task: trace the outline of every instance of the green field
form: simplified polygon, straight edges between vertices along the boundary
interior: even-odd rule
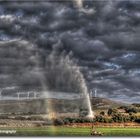
[[[46,128],[26,128],[22,129],[24,128],[16,129],[9,129],[5,128],[1,129],[0,130],[16,130],[16,133],[14,134],[5,134],[1,133],[0,135],[3,136],[92,136],[90,135],[91,131],[91,128],[84,128],[80,127],[76,128],[70,127],[50,127]],[[104,135],[102,136],[140,136],[140,128],[96,128],[96,131],[99,131],[103,133]]]

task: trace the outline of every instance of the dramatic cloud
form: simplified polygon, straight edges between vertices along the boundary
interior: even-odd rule
[[[100,1],[94,0],[83,0],[83,3],[74,1],[49,0],[47,1],[32,1],[28,2],[24,1],[11,1],[0,2],[0,87],[6,87],[15,86],[31,88],[39,87],[41,83],[40,78],[41,77],[40,72],[44,74],[46,83],[51,79],[47,74],[47,69],[49,57],[55,49],[55,54],[60,60],[60,56],[64,53],[64,58],[68,55],[73,54],[71,58],[79,67],[86,81],[89,90],[92,89],[97,89],[97,95],[100,96],[128,102],[139,102],[140,80],[140,38],[139,40],[140,32],[140,2],[136,0],[105,0]],[[52,79],[61,85],[57,86],[54,86],[54,90],[64,90],[69,91],[70,87],[60,88],[61,86],[66,86],[62,79],[59,83],[61,77],[52,75]],[[58,67],[55,67],[55,74],[60,73],[62,69],[57,70]],[[68,80],[72,80],[69,76]],[[51,85],[51,89],[53,89],[53,85]]]

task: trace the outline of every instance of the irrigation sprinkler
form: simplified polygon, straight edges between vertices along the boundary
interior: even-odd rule
[[[99,131],[96,130],[94,122],[95,122],[94,118],[94,114],[92,114],[91,119],[92,123],[91,128],[91,135],[94,136],[103,136],[103,133]]]
[[[103,136],[103,133],[99,131],[96,130],[94,124],[94,117],[92,117],[92,122],[91,131],[91,135],[94,136]]]
[[[92,131],[94,127],[95,130],[94,126],[94,122],[93,124],[94,120],[94,117],[92,117],[92,121],[91,119],[92,123],[92,128],[91,126]]]

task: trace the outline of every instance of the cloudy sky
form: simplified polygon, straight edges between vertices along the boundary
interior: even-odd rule
[[[128,102],[140,102],[140,1],[136,0],[85,0],[81,1],[71,0],[48,0],[44,1],[34,1],[26,2],[14,1],[0,2],[0,87],[27,87],[34,88],[43,82],[44,84],[49,78],[49,84],[52,76],[54,84],[58,73],[58,71],[54,77],[48,73],[45,76],[39,73],[46,72],[49,68],[49,63],[50,54],[55,53],[52,55],[59,56],[56,59],[63,55],[65,57],[72,54],[71,58],[76,64],[78,68],[79,68],[85,79],[88,89],[97,89],[97,95],[101,97],[110,98],[116,100]],[[57,88],[57,85],[48,85],[52,88],[50,89]],[[58,87],[65,86],[63,81]]]

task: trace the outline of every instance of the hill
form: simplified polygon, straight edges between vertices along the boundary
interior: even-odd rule
[[[0,113],[3,114],[45,114],[52,111],[59,113],[78,113],[80,108],[85,105],[84,104],[83,99],[75,99],[71,100],[67,99],[56,99],[53,98],[49,99],[35,99],[17,100],[1,100],[0,103]],[[114,107],[118,107],[126,104],[118,102],[113,101],[108,99],[96,97],[95,99],[95,97],[91,99],[91,102],[93,110],[99,110],[106,109]]]
[[[101,109],[116,108],[117,107],[129,105],[129,104],[124,103],[116,101],[111,100],[106,98],[94,97],[91,99],[92,107],[95,109]]]

